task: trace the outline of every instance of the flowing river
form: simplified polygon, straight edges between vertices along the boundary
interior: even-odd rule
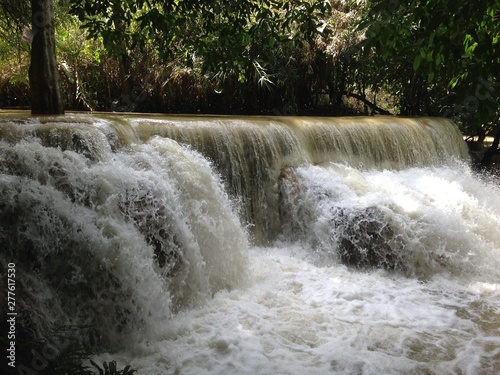
[[[468,165],[467,149],[454,123],[438,118],[351,117],[347,118],[184,116],[87,114],[70,113],[62,117],[33,118],[24,112],[0,112],[0,272],[6,276],[8,264],[16,264],[17,333],[51,339],[56,327],[78,327],[78,341],[96,350],[95,362],[117,361],[120,369],[129,363],[140,374],[257,374],[261,375],[346,374],[500,374],[500,187],[492,178],[477,175]],[[2,287],[2,301],[8,288]]]

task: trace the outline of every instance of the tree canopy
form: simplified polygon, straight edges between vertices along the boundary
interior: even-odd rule
[[[494,94],[494,86],[498,86],[500,70],[500,2],[493,0],[479,2],[459,1],[395,1],[389,2],[378,0],[371,0],[360,27],[366,28],[366,39],[362,42],[365,52],[374,53],[385,62],[407,63],[412,67],[414,76],[419,76],[427,87],[437,84],[456,95],[455,102],[471,100],[471,95],[475,95],[478,102],[463,104],[482,108],[479,115],[486,119],[498,112],[498,93]]]
[[[154,0],[120,1],[115,0],[105,1],[71,1],[70,12],[78,17],[90,38],[102,38],[105,49],[126,61],[128,53],[136,48],[152,47],[164,61],[180,60],[187,67],[200,66],[202,75],[209,72],[215,75],[236,74],[239,81],[243,82],[252,77],[261,85],[267,86],[272,83],[266,74],[268,65],[272,64],[276,50],[289,43],[300,44],[314,38],[322,21],[321,16],[329,11],[331,4],[327,1],[233,0],[222,2],[213,0],[209,1],[184,0],[167,2]]]

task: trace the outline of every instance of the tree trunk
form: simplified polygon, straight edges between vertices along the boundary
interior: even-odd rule
[[[32,114],[37,115],[64,114],[64,110],[60,90],[56,56],[55,40],[53,0],[31,0],[32,8],[32,29],[33,35],[31,55],[31,64],[29,70],[29,76],[31,88],[31,102]]]

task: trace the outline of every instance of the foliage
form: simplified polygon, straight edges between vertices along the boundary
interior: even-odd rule
[[[29,103],[27,70],[29,65],[28,49],[26,45],[22,43],[20,37],[23,27],[30,22],[26,17],[29,13],[29,6],[27,1],[19,0],[5,0],[0,3],[0,105],[5,106],[27,106]]]
[[[187,66],[193,65],[196,59],[200,59],[204,71],[211,70],[244,69],[252,66],[258,58],[265,59],[267,54],[277,43],[290,40],[299,43],[315,34],[320,22],[320,15],[329,9],[329,1],[230,0],[222,3],[214,0],[208,1],[184,0],[173,2],[150,0],[97,2],[89,0],[71,1],[71,13],[77,15],[92,38],[102,37],[107,50],[120,56],[124,55],[138,44],[143,45],[152,40],[163,58],[168,60],[183,54]]]
[[[405,77],[407,87],[412,87],[412,91],[404,92],[403,84],[393,85],[392,89],[401,90],[407,102],[418,102],[422,103],[426,100],[437,102],[441,114],[459,115],[463,119],[470,121],[474,118],[480,123],[484,124],[498,118],[499,100],[498,86],[500,67],[500,24],[498,20],[500,12],[500,0],[489,0],[478,2],[448,0],[440,1],[422,1],[396,0],[392,1],[371,0],[359,28],[365,30],[365,39],[357,46],[363,51],[365,58],[372,56],[382,64],[389,67],[382,76],[389,83],[397,82],[397,75]],[[419,114],[421,107],[404,111],[410,114]]]
[[[99,108],[97,90],[91,86],[92,81],[100,80],[102,86],[106,81],[104,75],[109,72],[103,70],[102,64],[103,56],[105,52],[100,41],[89,41],[85,32],[81,31],[80,24],[76,18],[67,16],[68,7],[61,3],[57,13],[56,22],[57,22],[56,31],[57,52],[59,63],[59,68],[62,79],[62,89],[64,92],[66,107],[74,109],[81,109],[94,110]]]
[[[15,34],[22,30],[24,26],[30,25],[30,6],[28,0],[3,0],[0,4],[0,35],[4,41],[17,45],[18,38],[11,38],[12,34]]]
[[[20,342],[17,355],[19,364],[18,369],[19,373],[35,373],[30,366],[36,366],[37,374],[64,375],[68,374],[77,375],[131,375],[137,372],[128,365],[121,370],[118,369],[116,361],[104,362],[100,365],[91,359],[94,353],[86,347],[80,343],[80,337],[82,332],[93,327],[87,326],[63,325],[50,330],[43,335],[50,339],[40,338],[27,339]],[[21,326],[22,331],[25,327]],[[38,331],[37,335],[42,333]],[[88,365],[89,361],[92,367]]]
[[[128,366],[128,365],[122,370],[118,370],[117,368],[116,361],[112,361],[108,363],[104,361],[102,368],[97,364],[93,361],[91,360],[91,364],[96,368],[99,374],[100,375],[132,375],[137,371]]]
[[[56,36],[58,57],[66,108],[73,109],[179,112],[205,112],[248,113],[269,112],[285,114],[313,111],[316,105],[333,105],[343,107],[343,93],[350,84],[349,75],[352,65],[343,56],[348,55],[349,28],[354,19],[351,7],[342,1],[307,0],[302,1],[269,0],[261,1],[199,2],[192,0],[165,3],[157,1],[90,1],[62,0],[56,2]],[[30,51],[26,43],[19,44],[19,32],[8,37],[16,40],[26,54]],[[0,62],[0,67],[14,66],[7,62]],[[27,69],[20,68],[21,77]]]
[[[329,1],[308,0],[302,1],[267,0],[233,0],[224,2],[184,0],[176,2],[148,1],[119,1],[97,2],[86,0],[77,2],[72,0],[71,13],[76,14],[92,38],[101,37],[108,52],[122,59],[124,88],[122,96],[127,96],[137,84],[131,71],[136,55],[147,49],[149,57],[156,54],[159,59],[170,66],[179,66],[197,76],[196,82],[206,81],[201,86],[213,86],[213,90],[221,94],[225,101],[230,100],[222,111],[231,111],[242,104],[231,103],[235,101],[246,102],[245,107],[260,107],[262,99],[251,92],[260,93],[265,97],[274,89],[276,97],[285,97],[290,95],[281,92],[275,85],[281,83],[291,84],[296,78],[290,76],[291,61],[294,53],[298,53],[312,43],[316,35],[323,32],[331,6]],[[163,83],[172,83],[175,77],[166,77]],[[254,97],[244,99],[238,96],[249,94]],[[225,93],[232,90],[236,95]]]

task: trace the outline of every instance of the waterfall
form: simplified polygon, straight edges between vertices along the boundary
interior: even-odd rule
[[[70,148],[94,158],[102,158],[108,150],[145,142],[156,136],[172,139],[197,151],[211,161],[223,180],[227,192],[236,199],[241,199],[243,204],[242,219],[251,229],[254,240],[262,244],[268,243],[278,236],[282,224],[279,213],[279,194],[278,181],[286,172],[286,168],[309,164],[317,165],[329,162],[344,163],[357,168],[400,169],[413,166],[425,166],[448,163],[458,159],[468,159],[467,148],[457,127],[450,120],[439,118],[349,117],[330,118],[315,117],[222,117],[200,116],[138,116],[94,115],[90,116],[69,116],[65,118],[45,119],[44,123],[32,128],[25,124],[30,130],[12,129],[3,131],[11,138],[22,137],[21,133],[31,132],[46,144],[64,148]]]
[[[500,306],[498,228],[500,224],[500,187],[469,169],[467,149],[457,126],[447,119],[379,117],[261,117],[86,114],[71,113],[60,117],[34,118],[23,112],[0,112],[0,270],[5,276],[8,264],[15,264],[19,336],[24,338],[45,337],[57,326],[79,326],[79,341],[107,357],[106,351],[147,374],[294,373],[453,373],[494,373],[498,366],[498,313]]]
[[[411,166],[425,166],[449,162],[454,159],[467,158],[467,148],[457,127],[449,120],[437,118],[405,119],[389,117],[352,117],[330,118],[298,117],[245,117],[241,118],[225,117],[208,118],[204,117],[193,117],[145,119],[139,117],[129,119],[130,125],[143,142],[155,134],[174,139],[183,144],[188,144],[211,160],[223,177],[230,193],[243,199],[245,207],[244,221],[254,226],[253,235],[257,243],[266,243],[276,237],[280,230],[278,178],[286,168],[307,164],[320,164],[328,162],[346,163],[354,167],[388,169],[399,169]]]
[[[246,278],[246,260],[247,236],[236,214],[236,202],[232,202],[224,191],[219,176],[203,156],[169,139],[157,138],[114,152],[113,137],[98,123],[75,122],[71,123],[31,120],[25,123],[2,123],[0,147],[0,242],[3,266],[18,259],[18,272],[26,275],[21,282],[28,295],[22,302],[27,326],[40,324],[36,329],[43,332],[51,323],[84,325],[91,324],[99,329],[88,338],[93,345],[116,347],[123,339],[123,334],[146,337],[153,335],[155,328],[146,323],[164,320],[184,306],[204,300],[217,291],[242,285]],[[32,306],[51,306],[51,316],[40,317],[41,310]]]

